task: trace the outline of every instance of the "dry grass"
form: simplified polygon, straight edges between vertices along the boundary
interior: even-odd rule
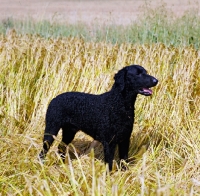
[[[200,141],[199,130],[200,112],[199,108],[200,102],[200,53],[191,47],[180,48],[168,47],[162,44],[148,45],[133,45],[129,44],[113,45],[106,43],[100,43],[86,42],[80,39],[73,38],[63,39],[44,39],[38,36],[25,35],[21,36],[17,35],[12,31],[5,36],[1,36],[0,41],[0,135],[0,195],[196,195],[200,194],[200,152]],[[106,173],[106,168],[102,160],[102,146],[95,148],[95,158],[93,151],[88,155],[84,153],[92,139],[83,134],[79,133],[73,143],[77,151],[74,160],[69,157],[65,164],[61,163],[56,152],[57,141],[48,155],[46,165],[41,165],[38,161],[37,157],[42,146],[45,112],[49,101],[56,95],[65,91],[81,91],[93,93],[101,93],[109,89],[113,83],[112,79],[117,70],[132,63],[144,66],[150,73],[159,79],[159,85],[155,87],[153,96],[149,98],[139,96],[136,105],[136,117],[129,154],[131,158],[128,171],[118,171],[117,169],[110,174]]]

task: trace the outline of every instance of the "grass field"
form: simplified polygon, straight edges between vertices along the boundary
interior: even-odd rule
[[[2,23],[0,39],[0,133],[0,195],[134,195],[200,195],[200,136],[199,132],[200,112],[199,108],[200,102],[200,61],[198,29],[200,21],[198,15],[190,14],[170,22],[169,18],[161,16],[161,12],[152,10],[149,14],[145,16],[149,23],[142,22],[123,28],[134,29],[125,33],[124,29],[117,35],[119,27],[114,26],[106,29],[95,29],[103,35],[101,40],[96,34],[90,37],[87,31],[83,37],[82,29],[71,25],[77,35],[72,33],[65,36],[61,29],[67,28],[56,24],[51,27],[52,31],[48,31],[50,22],[34,23],[29,26],[22,26],[27,23],[12,20]],[[113,172],[108,173],[103,161],[102,147],[98,146],[90,154],[86,153],[92,139],[80,132],[76,137],[69,149],[65,165],[60,161],[57,151],[58,138],[48,155],[46,164],[42,165],[37,158],[42,146],[45,114],[49,101],[58,94],[65,91],[81,91],[98,94],[109,90],[113,82],[113,77],[116,72],[123,67],[132,63],[142,65],[153,75],[159,79],[159,84],[153,90],[153,97],[138,96],[136,104],[136,119],[131,140],[131,146],[129,152],[130,162],[126,171],[119,171],[116,163]],[[31,25],[40,25],[43,31],[34,32]],[[137,30],[138,37],[133,42],[133,33]],[[109,32],[112,39],[108,38]],[[148,31],[153,34],[149,35]]]
[[[61,22],[44,20],[38,21],[33,20],[30,18],[26,18],[23,20],[18,20],[11,18],[4,19],[0,24],[0,32],[4,34],[11,29],[15,29],[17,33],[22,34],[37,34],[41,36],[46,38],[71,37],[80,37],[86,41],[102,42],[106,42],[114,44],[117,43],[119,44],[124,43],[143,44],[162,43],[168,46],[170,45],[175,46],[188,46],[192,45],[198,50],[200,46],[200,40],[199,36],[200,28],[200,17],[198,7],[191,9],[186,12],[180,17],[176,17],[176,15],[168,9],[167,10],[166,6],[161,4],[158,8],[154,9],[146,5],[143,12],[137,21],[133,21],[130,25],[101,24],[103,23],[86,24],[81,22],[73,24],[68,24]]]

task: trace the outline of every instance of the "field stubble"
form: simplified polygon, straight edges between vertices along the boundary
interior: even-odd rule
[[[76,38],[45,39],[35,35],[18,35],[12,31],[5,36],[1,35],[0,42],[0,92],[0,127],[1,131],[0,144],[0,189],[1,195],[138,195],[193,195],[200,194],[200,156],[199,152],[200,146],[199,126],[200,116],[199,106],[200,102],[200,53],[192,47],[175,47],[162,44],[140,45],[127,44],[115,45],[103,42],[98,43],[86,41]],[[148,98],[139,96],[136,105],[136,119],[131,140],[129,171],[117,171],[108,175],[102,159],[103,155],[100,145],[94,149],[95,153],[84,154],[92,139],[80,132],[73,143],[76,149],[75,159],[70,159],[69,154],[66,165],[60,162],[56,151],[59,137],[48,155],[46,165],[41,165],[36,157],[41,149],[45,114],[48,103],[57,94],[67,91],[81,91],[98,94],[109,90],[113,82],[113,75],[121,68],[132,63],[144,66],[150,73],[160,80],[157,87],[153,89],[153,96]]]

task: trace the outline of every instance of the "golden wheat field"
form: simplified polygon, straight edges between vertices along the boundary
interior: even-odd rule
[[[143,45],[136,45],[128,44],[114,45],[106,43],[85,42],[84,40],[76,38],[68,38],[46,39],[36,35],[18,35],[13,30],[6,35],[1,35],[0,40],[0,176],[0,195],[71,195],[98,195],[134,195],[200,195],[200,136],[199,132],[200,112],[200,52],[191,47],[177,48],[161,44]],[[112,172],[108,173],[103,161],[102,146],[98,145],[92,152],[86,153],[92,139],[80,132],[76,137],[71,147],[71,151],[65,164],[60,161],[57,151],[58,138],[48,154],[46,163],[42,165],[38,160],[38,155],[42,147],[45,114],[48,104],[53,97],[60,93],[67,91],[81,91],[98,94],[109,90],[113,82],[113,76],[120,68],[132,64],[139,64],[145,67],[149,73],[159,79],[159,84],[153,90],[153,95],[147,98],[139,95],[136,104],[136,118],[132,135],[129,156],[131,160],[128,164],[128,170],[124,171],[119,170],[116,163]]]

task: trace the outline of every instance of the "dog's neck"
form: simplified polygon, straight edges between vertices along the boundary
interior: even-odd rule
[[[115,95],[116,93],[114,92],[118,91],[117,92],[121,91],[120,92],[119,94],[118,92],[119,98],[123,100],[120,102],[124,102],[124,103],[126,110],[134,109],[134,105],[137,97],[137,93],[133,91],[131,91],[126,88],[123,89],[123,90],[118,87],[120,86],[114,85],[113,86],[111,90],[111,92],[112,90]]]
[[[134,109],[135,102],[137,97],[137,94],[134,92],[127,91],[126,88],[122,93],[123,99],[124,97],[125,108],[129,110],[130,109]]]

